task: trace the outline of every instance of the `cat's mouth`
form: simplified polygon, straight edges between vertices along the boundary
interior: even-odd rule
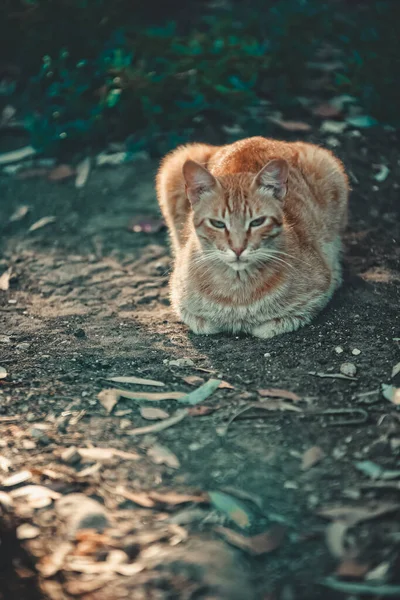
[[[226,261],[226,264],[234,270],[237,271],[242,271],[248,269],[250,265],[249,261],[242,259],[236,259],[238,260],[230,261]]]

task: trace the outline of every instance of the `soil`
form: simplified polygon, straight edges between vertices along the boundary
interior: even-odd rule
[[[327,522],[316,514],[325,504],[364,504],[371,499],[399,502],[399,488],[367,488],[370,479],[354,467],[357,461],[370,460],[393,470],[400,459],[390,440],[400,438],[400,421],[397,407],[382,396],[379,386],[391,383],[391,369],[399,360],[399,206],[400,166],[397,135],[379,128],[367,132],[350,131],[339,136],[335,152],[343,159],[351,178],[350,224],[345,240],[345,281],[329,305],[309,327],[265,341],[225,335],[196,337],[171,312],[168,300],[168,280],[171,264],[166,231],[147,233],[132,231],[132,221],[159,218],[153,183],[157,163],[143,159],[118,167],[93,170],[83,191],[75,189],[73,179],[61,182],[5,176],[0,177],[1,272],[12,267],[10,290],[0,292],[0,363],[9,373],[0,383],[1,455],[11,460],[10,473],[2,473],[0,482],[13,473],[30,468],[32,480],[60,493],[79,492],[95,497],[110,512],[113,528],[128,536],[130,522],[136,534],[156,531],[162,519],[184,507],[163,502],[147,509],[127,500],[116,490],[198,493],[232,487],[262,500],[262,511],[247,501],[255,516],[248,534],[263,532],[277,520],[286,527],[286,538],[275,551],[254,557],[227,545],[215,529],[219,524],[241,531],[202,503],[205,518],[182,526],[189,540],[148,543],[163,561],[130,578],[116,573],[97,590],[76,593],[75,582],[89,583],[99,575],[83,575],[63,569],[48,578],[35,566],[68,538],[68,528],[54,512],[53,504],[39,509],[8,507],[7,533],[24,521],[39,526],[41,535],[29,541],[8,543],[16,574],[12,580],[9,568],[0,570],[1,598],[81,598],[95,600],[122,598],[203,598],[307,600],[345,597],[322,586],[322,579],[334,572],[340,559],[329,550],[325,537]],[[139,415],[140,402],[122,399],[109,415],[96,398],[100,390],[112,386],[105,377],[135,375],[165,382],[165,390],[192,391],[184,377],[221,377],[235,389],[218,389],[203,405],[219,409],[203,416],[190,415],[170,429],[143,437],[126,435],[126,429],[152,424]],[[392,515],[367,523],[354,533],[361,562],[374,566],[385,560],[394,565],[400,527]],[[219,429],[247,402],[257,400],[257,389],[282,388],[299,394],[302,411],[266,411],[233,421],[224,437]],[[138,461],[115,459],[79,479],[80,466],[62,464],[61,451],[71,446],[83,447],[90,444],[139,453]],[[169,449],[179,459],[179,468],[154,463],[145,452],[156,441]],[[310,373],[337,374],[345,361],[357,365],[356,380],[321,378]],[[317,445],[325,455],[314,467],[301,470],[303,452]],[[29,233],[28,226],[45,216],[56,216],[55,222]],[[31,208],[25,219],[10,223],[8,218],[23,204]],[[383,183],[374,178],[382,163],[391,170]],[[154,405],[173,415],[177,402],[169,401]],[[172,366],[170,359],[191,358],[193,366]],[[131,390],[158,391],[154,388],[117,385]],[[308,134],[306,140],[325,144],[325,140]]]

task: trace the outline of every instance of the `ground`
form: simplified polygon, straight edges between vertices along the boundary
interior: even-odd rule
[[[147,233],[131,231],[139,217],[159,219],[153,183],[157,163],[143,158],[126,165],[93,170],[84,189],[76,190],[73,179],[53,183],[42,177],[25,179],[7,175],[0,177],[1,273],[11,267],[10,289],[0,292],[0,364],[9,374],[0,381],[0,459],[0,504],[5,532],[0,532],[2,600],[34,598],[104,600],[119,598],[207,598],[275,600],[357,597],[353,592],[333,592],[321,582],[354,556],[363,573],[388,562],[387,581],[399,584],[399,574],[391,574],[399,558],[398,483],[372,480],[355,467],[356,461],[372,461],[389,470],[398,467],[400,425],[398,408],[380,393],[381,383],[390,384],[392,368],[399,360],[399,203],[400,165],[396,133],[379,129],[367,132],[350,131],[337,137],[336,153],[343,159],[351,179],[350,225],[345,238],[345,281],[330,304],[312,324],[296,332],[264,341],[246,337],[196,337],[172,314],[168,300],[168,281],[171,265],[166,231]],[[235,389],[219,389],[201,405],[219,408],[211,413],[204,409],[163,431],[141,436],[127,434],[131,428],[155,424],[138,413],[144,402],[122,399],[109,415],[97,398],[100,391],[114,385],[133,391],[193,391],[184,378],[195,375],[205,380],[219,376]],[[211,507],[205,492],[227,490],[232,498],[239,497],[252,517],[246,535],[266,531],[277,521],[286,529],[274,550],[255,557],[222,541],[221,524],[239,533],[243,525]],[[106,512],[108,524],[101,540],[87,529],[81,534],[60,509],[60,499],[72,491],[94,498]],[[327,505],[369,507],[372,501],[395,504],[378,519],[366,519],[346,532],[345,544],[318,514]],[[297,393],[299,401],[284,400],[287,410],[249,411],[223,431],[224,424],[247,403],[258,400],[257,389],[278,388]],[[60,456],[69,447],[85,448],[91,445],[139,454],[135,461],[125,457],[75,462]],[[139,573],[95,566],[110,564],[109,549],[123,549],[129,560],[144,565]],[[39,483],[54,494],[39,501],[21,501],[11,491]],[[106,377],[130,375],[165,382],[164,389],[106,382]],[[84,567],[69,568],[63,555],[57,568],[45,570],[59,548],[86,560]],[[316,377],[313,373],[338,374],[342,363],[351,362],[358,368],[354,380]],[[161,463],[146,451],[159,443],[174,454],[171,467]],[[303,453],[316,445],[316,465],[302,468]],[[14,528],[25,522],[39,528],[17,535],[28,540],[11,540]],[[9,223],[9,217],[23,204],[31,207],[25,219]],[[166,497],[166,492],[195,495],[191,505]],[[57,220],[31,233],[29,225],[48,215]],[[151,404],[174,415],[176,400]],[[9,485],[7,478],[27,469],[26,480]],[[383,183],[374,179],[383,164],[391,170]],[[168,361],[185,358],[194,361],[185,366],[170,365]],[[306,141],[325,142],[311,134]],[[85,510],[78,496],[76,511]],[[142,494],[129,501],[129,492]],[[273,409],[277,401],[264,399]],[[10,553],[15,573],[10,574]]]

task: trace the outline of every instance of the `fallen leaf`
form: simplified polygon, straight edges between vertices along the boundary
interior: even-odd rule
[[[221,381],[217,379],[211,379],[205,383],[195,390],[186,395],[182,398],[180,400],[182,403],[191,405],[192,406],[199,404],[205,400],[215,392],[215,390],[219,388]]]
[[[122,397],[127,399],[138,400],[156,401],[173,400],[181,400],[188,395],[183,392],[177,392],[173,391],[167,392],[136,392],[120,389],[113,390],[118,393]]]
[[[148,493],[144,492],[138,492],[127,490],[121,486],[116,488],[116,493],[122,496],[126,499],[131,501],[143,507],[147,508],[151,508],[155,506],[155,502],[149,497]]]
[[[1,482],[2,486],[7,487],[12,487],[18,485],[27,481],[31,479],[32,475],[31,471],[25,470],[19,472],[12,475]]]
[[[342,133],[347,127],[347,123],[343,121],[325,120],[320,127],[320,131],[323,133],[327,133],[338,134]]]
[[[369,571],[369,565],[361,563],[354,559],[345,559],[340,563],[335,572],[335,575],[346,578],[361,578]]]
[[[311,131],[311,126],[307,123],[299,121],[282,120],[274,117],[270,117],[269,120],[273,123],[285,130],[294,132],[307,131]]]
[[[8,291],[9,287],[10,277],[11,279],[12,270],[13,269],[9,268],[0,276],[0,291]]]
[[[80,471],[76,474],[76,477],[81,478],[89,477],[96,474],[97,473],[101,470],[102,466],[101,462],[97,462],[92,465]]]
[[[74,170],[70,165],[62,164],[57,166],[49,172],[48,177],[49,181],[61,181],[71,177],[75,174]]]
[[[100,392],[97,397],[101,404],[106,410],[109,415],[118,402],[120,397],[119,390],[113,389],[105,389]]]
[[[47,216],[40,219],[34,223],[29,227],[28,232],[32,232],[37,230],[43,227],[56,221],[56,217],[54,216]]]
[[[5,457],[0,455],[0,470],[7,473],[9,471],[11,464],[12,464],[10,460]]]
[[[365,578],[366,579],[370,581],[377,581],[379,584],[379,580],[383,581],[384,580],[385,580],[388,574],[390,567],[390,562],[382,562],[370,571],[368,573]]]
[[[181,358],[177,359],[172,359],[166,362],[171,366],[185,367],[188,366],[194,367],[195,365],[193,361],[189,358]]]
[[[138,218],[132,221],[131,222],[129,228],[132,231],[136,233],[156,233],[162,230],[165,226],[165,222],[160,219],[154,219],[147,217],[142,218]]]
[[[208,493],[212,505],[218,510],[227,516],[241,528],[248,528],[251,524],[251,514],[244,505],[235,498],[228,494],[217,491]]]
[[[311,468],[318,463],[323,459],[325,455],[322,449],[317,446],[313,446],[306,451],[303,455],[302,460],[302,470],[307,470]]]
[[[361,522],[377,518],[390,513],[400,510],[400,504],[385,502],[373,502],[359,506],[349,505],[341,505],[322,507],[317,513],[319,516],[336,521],[339,520],[346,523],[348,527],[352,527]]]
[[[65,560],[67,556],[73,549],[73,545],[68,542],[63,542],[57,546],[54,552],[41,558],[35,566],[43,577],[48,578],[53,576],[59,571],[63,568]]]
[[[187,384],[192,385],[200,385],[204,383],[204,379],[201,377],[195,375],[191,375],[191,376],[184,377],[183,379]]]
[[[317,117],[326,118],[338,117],[341,113],[341,109],[336,105],[332,104],[328,102],[329,103],[324,103],[320,104],[312,109],[312,114]]]
[[[383,396],[388,400],[397,406],[400,405],[400,388],[397,388],[391,385],[383,384],[381,384],[382,392]]]
[[[40,529],[37,527],[27,523],[25,523],[17,527],[16,531],[16,535],[17,539],[22,540],[26,540],[33,539],[39,536],[40,534]]]
[[[190,508],[183,509],[176,513],[172,516],[165,520],[165,522],[173,524],[182,525],[188,525],[197,522],[202,521],[208,517],[210,513],[206,510],[201,508]]]
[[[109,153],[103,152],[96,156],[96,162],[97,166],[102,166],[106,165],[115,166],[119,165],[123,163],[127,160],[128,156],[128,152],[119,152]]]
[[[8,375],[8,374],[5,368],[1,366],[0,367],[0,380],[3,379],[5,379]]]
[[[298,395],[293,392],[282,389],[270,388],[268,389],[261,389],[257,390],[258,394],[263,397],[273,397],[286,399],[294,401],[298,401],[302,399]]]
[[[202,495],[190,495],[177,493],[173,491],[159,492],[151,491],[148,496],[154,501],[173,506],[192,502],[197,503],[204,503],[208,501],[208,498],[206,494]]]
[[[387,596],[388,597],[396,598],[400,597],[400,585],[384,584],[380,585],[374,582],[370,583],[366,583],[360,582],[360,583],[338,580],[332,577],[328,577],[320,581],[321,584],[332,589],[350,594],[353,596],[364,595],[369,595],[374,597],[374,598]]]
[[[377,125],[378,121],[374,118],[370,116],[366,115],[356,115],[358,116],[348,117],[346,118],[346,122],[350,125],[356,128],[369,128]]]
[[[387,480],[396,479],[400,477],[400,470],[395,470],[385,469],[380,466],[372,461],[367,460],[363,461],[359,461],[355,463],[356,468],[373,479],[380,479]]]
[[[205,416],[210,414],[214,412],[219,408],[215,406],[213,406],[197,405],[188,409],[188,413],[189,415],[194,417],[201,416]]]
[[[262,498],[254,494],[252,494],[244,490],[239,489],[232,486],[225,486],[220,490],[227,494],[238,498],[242,500],[247,500],[254,503],[262,512],[264,508],[263,506],[263,502]]]
[[[0,165],[4,165],[17,162],[25,159],[36,154],[36,150],[31,146],[26,146],[17,150],[4,153],[0,153]]]
[[[27,205],[20,205],[14,212],[10,217],[9,220],[10,224],[12,222],[16,222],[21,220],[26,216],[30,209],[31,208]]]
[[[141,407],[140,410],[141,417],[147,420],[162,420],[167,418],[170,416],[169,413],[163,410],[158,408],[148,407]]]
[[[400,362],[393,366],[391,376],[392,378],[396,377],[396,375],[400,373]]]
[[[162,431],[178,423],[184,419],[188,415],[188,411],[185,409],[177,411],[173,416],[169,418],[151,425],[147,426],[126,431],[124,433],[131,436],[138,435],[143,435],[149,433],[154,433]]]
[[[325,533],[325,537],[327,546],[332,556],[337,558],[341,558],[345,555],[346,551],[345,546],[345,538],[349,525],[344,521],[335,521],[327,526]]]
[[[78,448],[77,450],[79,454],[83,459],[93,461],[106,461],[110,460],[114,458],[121,458],[125,460],[137,460],[141,457],[136,453],[133,453],[121,451],[113,448],[104,448],[95,447],[91,448]]]
[[[105,378],[107,379],[105,380],[120,383],[128,383],[142,385],[154,386],[161,387],[165,385],[165,383],[158,381],[131,376],[118,376],[114,377]]]
[[[160,444],[156,444],[148,449],[147,454],[151,459],[153,463],[158,465],[163,464],[172,468],[176,469],[180,467],[180,463],[178,458],[166,447]]]
[[[384,182],[387,178],[390,172],[390,169],[386,166],[388,165],[381,164],[377,173],[373,176],[376,181],[380,182]]]
[[[250,537],[245,536],[230,529],[220,526],[214,529],[229,543],[245,551],[254,556],[258,556],[275,550],[281,546],[285,536],[286,530],[282,525],[277,524],[272,526],[269,530],[263,533]]]
[[[235,389],[234,386],[227,382],[223,380],[220,381],[219,389]]]
[[[355,377],[350,377],[345,375],[341,373],[330,373],[316,372],[312,371],[314,372],[308,372],[308,374],[321,378],[346,379],[344,380],[348,380],[355,381],[358,379]]]
[[[90,157],[87,157],[78,164],[76,168],[75,188],[80,189],[84,187],[88,179],[90,171],[91,166],[91,162]]]

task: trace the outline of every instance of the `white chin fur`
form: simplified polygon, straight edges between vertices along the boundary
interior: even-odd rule
[[[241,271],[246,269],[249,267],[249,263],[241,262],[228,262],[230,263],[226,263],[234,270],[237,271]]]

